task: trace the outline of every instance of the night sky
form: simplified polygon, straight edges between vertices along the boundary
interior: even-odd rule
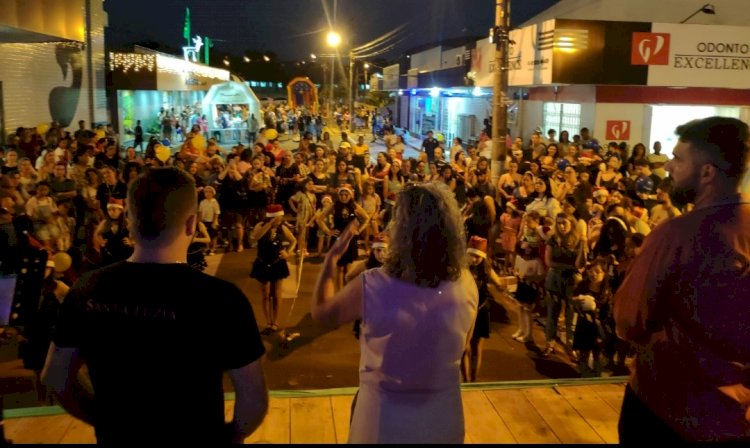
[[[354,46],[359,46],[403,24],[407,25],[405,32],[399,34],[395,48],[380,57],[388,59],[416,46],[441,40],[464,36],[485,36],[494,22],[495,0],[106,0],[104,5],[109,15],[109,46],[118,47],[141,41],[154,41],[175,49],[185,45],[182,30],[186,6],[191,9],[192,35],[208,36],[215,40],[215,50],[240,56],[246,51],[273,51],[282,60],[301,60],[309,57],[309,53],[326,53],[324,30],[328,30],[327,9],[330,19],[343,36],[342,46],[346,48],[348,37]],[[515,27],[558,0],[514,0],[512,4],[511,25]]]

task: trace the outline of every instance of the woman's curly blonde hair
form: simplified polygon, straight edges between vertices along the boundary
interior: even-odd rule
[[[390,237],[389,251],[383,267],[389,275],[420,286],[437,287],[441,281],[456,281],[467,264],[465,232],[457,201],[447,185],[441,182],[431,182],[422,184],[408,186],[398,196],[393,216],[387,230]]]

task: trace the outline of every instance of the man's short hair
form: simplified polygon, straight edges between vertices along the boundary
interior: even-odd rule
[[[681,142],[688,143],[694,148],[707,157],[709,161],[722,171],[730,178],[740,180],[747,167],[748,147],[748,140],[750,136],[748,125],[740,120],[734,118],[713,116],[708,118],[693,120],[677,127],[675,131]]]
[[[196,210],[197,204],[197,193],[194,178],[188,173],[178,168],[173,167],[151,168],[136,178],[129,187],[127,201],[134,237],[138,241],[146,241],[159,239],[164,234],[173,233],[183,226],[188,215]]]

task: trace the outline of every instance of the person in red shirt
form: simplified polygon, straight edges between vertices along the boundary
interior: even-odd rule
[[[617,335],[631,342],[636,352],[631,378],[624,397],[619,425],[620,443],[672,444],[687,442],[750,442],[750,344],[748,340],[750,321],[750,198],[738,192],[738,185],[747,168],[749,130],[747,124],[734,118],[712,117],[689,122],[675,129],[679,140],[666,167],[674,182],[674,201],[695,203],[694,211],[662,223],[646,238],[641,252],[634,260],[615,296],[614,313]]]

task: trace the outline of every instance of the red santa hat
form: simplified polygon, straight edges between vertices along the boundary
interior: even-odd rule
[[[380,234],[375,235],[373,239],[372,248],[376,249],[377,248],[387,248],[388,244],[388,239],[387,234],[383,233],[378,233]]]
[[[266,212],[265,217],[270,218],[284,215],[284,211],[282,206],[278,204],[271,204],[266,207]]]
[[[482,258],[486,258],[487,244],[487,239],[477,236],[472,236],[469,241],[467,251],[467,253],[471,254],[476,255]]]
[[[124,208],[124,200],[121,199],[111,198],[108,201],[107,208],[118,208],[121,210],[125,209]]]

